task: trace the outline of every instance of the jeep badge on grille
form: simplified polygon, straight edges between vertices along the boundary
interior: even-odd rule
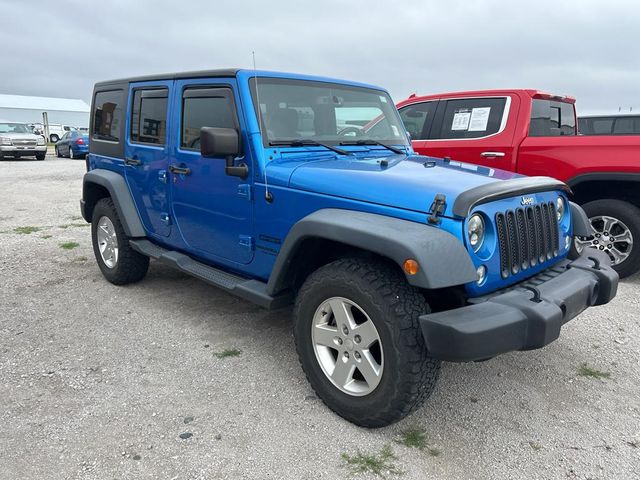
[[[529,205],[533,205],[535,203],[535,199],[532,197],[528,196],[525,196],[521,197],[521,205],[525,206]]]

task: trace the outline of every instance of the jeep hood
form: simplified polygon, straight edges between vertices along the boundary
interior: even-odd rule
[[[272,163],[268,168],[274,183],[286,183],[290,188],[404,209],[427,213],[437,193],[446,195],[446,209],[443,215],[453,217],[453,203],[462,192],[491,183],[522,176],[514,173],[471,164],[420,156],[395,155],[390,157],[355,158],[341,157],[323,160],[299,162],[291,172],[287,182],[284,177],[284,172]],[[389,165],[384,166],[385,160]]]

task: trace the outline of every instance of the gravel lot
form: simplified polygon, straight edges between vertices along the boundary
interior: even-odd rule
[[[235,479],[287,479],[346,478],[350,472],[340,455],[374,454],[389,444],[397,458],[391,463],[404,472],[401,478],[475,479],[640,478],[640,277],[621,282],[617,298],[608,306],[591,309],[564,327],[561,338],[543,350],[505,355],[487,362],[467,365],[444,364],[438,389],[422,409],[398,424],[379,430],[360,429],[336,416],[315,397],[299,366],[293,345],[290,311],[268,312],[154,262],[144,282],[119,288],[104,281],[92,255],[89,227],[78,217],[84,161],[48,158],[44,161],[0,161],[0,479],[82,478]],[[426,432],[428,448],[420,450],[397,443],[405,430],[414,428]],[[595,378],[578,374],[584,364],[611,377]],[[224,349],[240,349],[241,355],[217,358]],[[15,233],[19,227],[38,227],[38,231]]]

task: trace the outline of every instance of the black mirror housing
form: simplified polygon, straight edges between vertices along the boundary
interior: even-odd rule
[[[234,129],[229,128],[207,127],[202,127],[200,131],[200,143],[201,155],[206,158],[225,157],[235,157],[239,155],[240,151],[240,145],[238,132]]]

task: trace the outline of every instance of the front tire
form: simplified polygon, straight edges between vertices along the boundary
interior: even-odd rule
[[[420,406],[432,393],[439,374],[440,362],[428,356],[417,316],[431,311],[422,294],[407,283],[405,278],[395,266],[384,261],[361,258],[348,258],[338,260],[320,268],[309,276],[298,293],[294,313],[294,334],[300,362],[312,387],[327,406],[345,419],[363,427],[382,427],[398,421]]]
[[[42,153],[44,154],[36,154],[36,156],[35,156],[37,160],[41,161],[45,160],[46,154],[47,153]]]
[[[124,285],[142,280],[147,272],[149,264],[149,258],[133,250],[125,233],[111,198],[101,198],[94,208],[91,227],[93,248],[98,265],[105,278],[114,285]]]
[[[624,278],[640,271],[640,208],[628,202],[615,199],[603,199],[586,203],[582,206],[589,219],[594,232],[592,236],[583,238],[575,238],[573,254],[579,254],[585,248],[593,248],[603,251],[608,254],[612,262],[612,266],[618,273],[620,277]]]

